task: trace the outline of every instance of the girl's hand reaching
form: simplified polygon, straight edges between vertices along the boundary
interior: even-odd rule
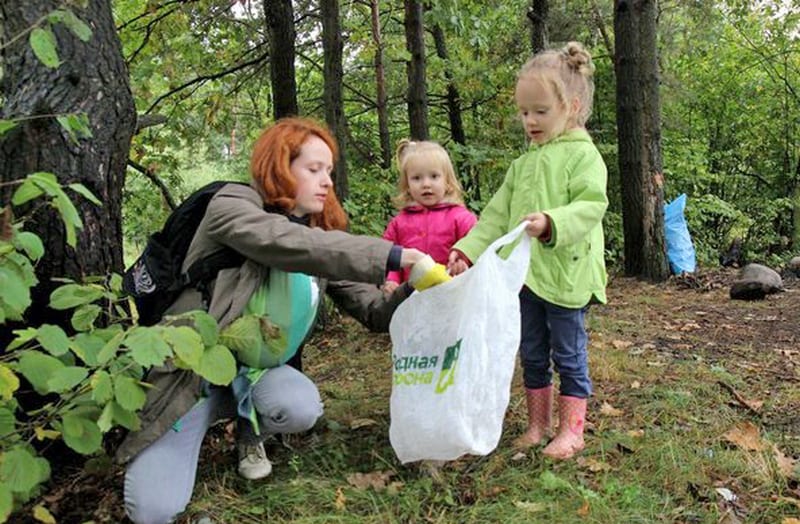
[[[460,252],[454,250],[449,253],[447,268],[448,273],[452,276],[458,275],[464,272],[469,268],[469,264],[463,257]]]
[[[526,226],[525,230],[528,235],[533,238],[538,238],[544,241],[549,239],[551,230],[550,219],[545,213],[537,212],[528,215],[523,218],[523,221],[527,221],[530,223]]]
[[[382,292],[387,295],[391,295],[399,286],[398,282],[387,280],[381,287]]]

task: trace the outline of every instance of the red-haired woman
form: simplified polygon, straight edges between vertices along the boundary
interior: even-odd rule
[[[267,320],[277,330],[267,349],[237,352],[241,371],[229,387],[212,387],[196,374],[170,365],[152,369],[147,378],[153,387],[142,415],[142,430],[130,433],[117,452],[117,459],[127,464],[124,487],[126,512],[135,523],[167,523],[184,510],[192,495],[201,444],[207,429],[220,418],[238,416],[239,473],[251,480],[267,476],[273,468],[265,453],[263,442],[270,434],[302,432],[311,428],[324,411],[316,385],[300,371],[298,350],[313,327],[322,295],[327,293],[335,303],[371,329],[386,331],[393,310],[412,291],[406,284],[387,297],[378,288],[389,271],[410,266],[424,256],[419,250],[402,248],[382,239],[344,233],[347,218],[334,193],[331,174],[339,148],[328,130],[313,121],[299,117],[279,120],[264,132],[254,145],[251,165],[252,185],[231,184],[223,187],[214,196],[193,239],[184,266],[227,246],[247,257],[240,267],[222,270],[210,287],[209,313],[216,318],[221,329],[249,315]],[[172,314],[203,308],[203,293],[192,289],[185,291],[167,312]]]

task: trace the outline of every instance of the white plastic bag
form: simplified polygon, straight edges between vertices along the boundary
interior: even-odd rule
[[[470,269],[451,280],[422,292],[414,293],[397,308],[389,325],[393,348],[390,441],[401,463],[425,459],[452,460],[466,453],[486,455],[496,447],[500,439],[520,337],[519,293],[527,273],[530,257],[530,237],[523,232],[525,222],[487,248]],[[518,236],[520,240],[505,261],[496,254],[499,248],[514,241]]]

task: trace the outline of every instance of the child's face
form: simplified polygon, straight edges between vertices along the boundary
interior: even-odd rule
[[[569,118],[569,114],[566,107],[560,102],[551,86],[539,78],[528,75],[519,79],[516,86],[515,99],[526,134],[532,141],[538,144],[543,144],[560,135],[566,130]]]
[[[444,198],[446,191],[446,185],[445,176],[441,169],[426,162],[412,158],[413,159],[409,159],[405,167],[408,185],[408,191],[414,201],[419,204],[428,207],[436,205]]]

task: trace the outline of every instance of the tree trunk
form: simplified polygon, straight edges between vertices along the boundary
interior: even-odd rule
[[[345,159],[345,153],[347,141],[346,122],[343,109],[342,86],[343,75],[342,58],[343,46],[339,16],[339,7],[338,0],[321,0],[324,65],[324,99],[326,119],[328,125],[336,137],[340,147],[340,157],[336,165],[334,176],[334,184],[336,193],[341,200],[346,200],[349,192],[347,169]]]
[[[466,145],[466,134],[463,125],[460,94],[454,80],[450,64],[444,33],[440,25],[436,24],[432,30],[437,56],[445,62],[444,72],[447,83],[447,112],[450,126],[451,136],[454,142],[462,146]],[[455,171],[460,177],[465,190],[469,194],[479,199],[478,181],[464,171],[463,166],[455,162]]]
[[[25,34],[46,15],[65,4],[57,0],[26,0],[26,2],[0,2],[0,20],[3,73],[1,86],[4,103],[0,110],[0,119],[19,119],[18,126],[0,139],[0,183],[18,180],[33,172],[44,171],[53,173],[62,184],[82,183],[104,203],[101,208],[70,192],[85,227],[78,232],[76,249],[67,246],[64,227],[59,217],[49,206],[39,207],[25,227],[42,238],[46,254],[35,268],[40,284],[32,292],[33,303],[26,315],[25,323],[34,327],[46,322],[70,326],[64,314],[50,310],[47,306],[51,291],[60,284],[52,281],[52,277],[67,277],[79,280],[90,275],[105,275],[123,270],[121,211],[122,193],[131,138],[136,126],[136,116],[126,68],[108,0],[90,0],[84,10],[70,3],[74,13],[93,30],[88,42],[81,41],[61,23],[53,26],[61,65],[54,69],[45,67],[33,54],[27,38],[15,38]],[[83,112],[88,118],[92,137],[74,141],[56,121],[55,116]],[[8,202],[11,190],[4,190],[0,202]]]
[[[549,7],[548,0],[532,0],[531,6],[527,14],[528,17],[531,22],[531,44],[532,52],[535,54],[548,48],[549,44],[548,29],[547,22],[548,24]]]
[[[381,168],[386,169],[391,168],[392,152],[390,138],[388,108],[385,72],[383,61],[383,53],[384,45],[382,40],[380,22],[378,0],[371,0],[371,16],[372,36],[375,47],[375,57],[374,61],[375,69],[377,101],[377,113],[379,128],[379,134],[381,154]]]
[[[423,18],[423,6],[421,0],[405,0],[405,19],[406,47],[411,57],[407,65],[408,92],[407,97],[410,132],[411,138],[418,140],[427,140],[429,136],[428,132],[427,109],[426,65]]]
[[[264,9],[271,50],[270,65],[271,84],[273,99],[273,115],[276,120],[283,117],[298,115],[297,92],[295,73],[295,44],[296,34],[294,24],[292,0],[264,0]]]
[[[655,0],[616,0],[615,5],[615,69],[617,77],[617,112],[620,176],[621,174],[625,263],[626,275],[643,277],[655,281],[665,280],[669,275],[664,237],[663,196],[663,179],[661,162],[659,80],[656,50],[656,17]]]

